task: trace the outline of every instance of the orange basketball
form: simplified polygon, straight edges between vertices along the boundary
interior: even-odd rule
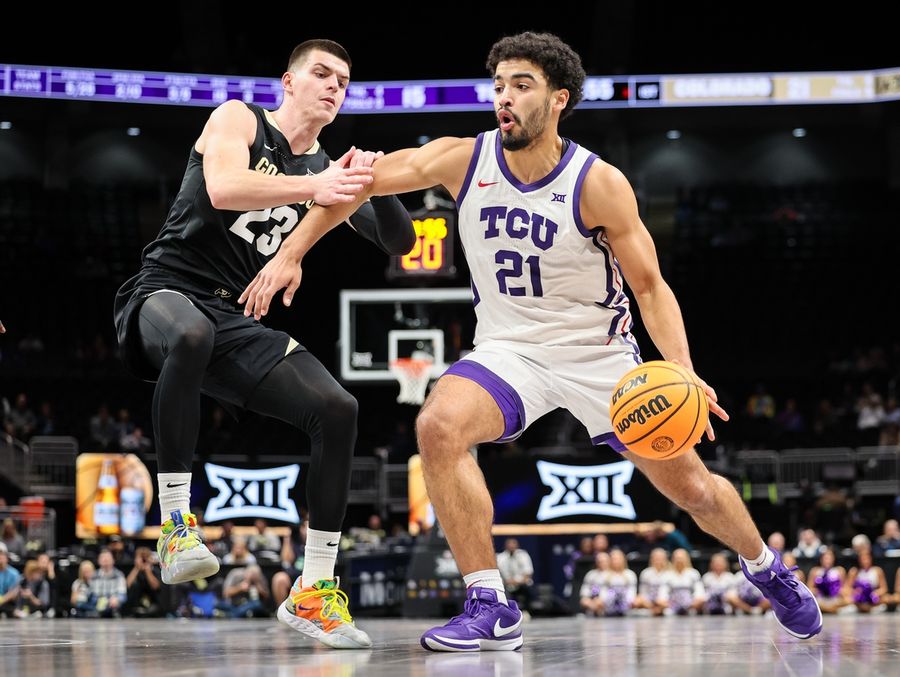
[[[699,441],[707,425],[709,413],[706,396],[698,380],[685,368],[667,361],[651,361],[638,366],[624,375],[614,388],[610,405],[611,419],[615,435],[629,450],[643,457],[658,460],[672,459],[687,451]]]

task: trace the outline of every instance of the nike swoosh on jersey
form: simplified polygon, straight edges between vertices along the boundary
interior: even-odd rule
[[[277,150],[277,146],[273,147],[267,146],[269,145],[264,144],[264,147],[268,150],[273,151]]]
[[[479,180],[477,185],[479,186],[477,187],[487,187],[499,183],[498,181],[490,182],[484,182],[483,180]]]
[[[501,626],[500,618],[497,620],[493,629],[494,635],[497,637],[501,637],[509,634],[518,630],[522,622],[522,616],[521,613],[517,622],[511,626],[505,628]]]

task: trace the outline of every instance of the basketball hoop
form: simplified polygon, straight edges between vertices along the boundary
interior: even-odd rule
[[[399,358],[389,363],[390,370],[400,384],[400,392],[397,398],[397,403],[418,404],[424,403],[428,383],[431,378],[432,359],[410,358]]]

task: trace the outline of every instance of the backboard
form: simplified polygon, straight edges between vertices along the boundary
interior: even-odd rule
[[[390,362],[398,358],[419,356],[426,352],[434,361],[431,377],[436,379],[455,361],[472,349],[475,321],[471,288],[430,288],[421,289],[343,290],[340,296],[340,372],[342,380],[392,383],[395,379],[389,369]]]

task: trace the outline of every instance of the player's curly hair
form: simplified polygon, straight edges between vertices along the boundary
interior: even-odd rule
[[[568,89],[570,98],[560,116],[561,120],[570,115],[582,98],[582,89],[586,75],[579,55],[557,36],[549,33],[525,32],[502,38],[493,45],[489,53],[486,65],[492,77],[499,61],[514,59],[524,59],[538,65],[544,73],[553,89]]]
[[[346,62],[349,67],[353,67],[348,53],[345,48],[336,42],[326,39],[310,39],[296,46],[293,50],[288,61],[287,71],[292,71],[298,64],[304,62],[310,51],[319,50],[332,55]]]

